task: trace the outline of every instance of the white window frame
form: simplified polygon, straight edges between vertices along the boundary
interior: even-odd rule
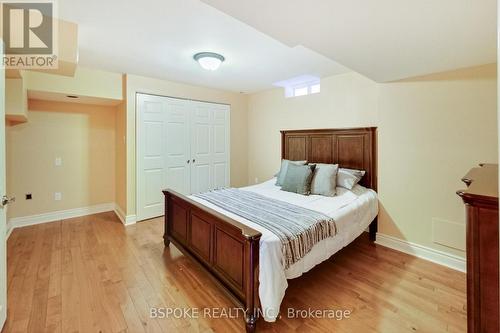
[[[321,86],[320,81],[312,81],[310,82],[297,84],[290,87],[291,93],[288,97],[300,97],[318,93],[322,92],[321,91]],[[304,89],[302,88],[307,88],[307,93],[302,95],[296,95],[295,93],[296,89]],[[319,85],[319,91],[317,92],[312,92],[311,86]]]
[[[314,94],[322,92],[321,91],[321,86],[320,82],[316,82],[318,83],[314,83],[310,85],[309,84],[309,88],[310,94]],[[312,89],[314,86],[318,86],[318,91],[314,92],[313,93]]]
[[[306,84],[303,84],[299,85],[293,86],[293,97],[298,97],[305,96],[310,94],[310,89],[308,85]],[[301,89],[303,89],[306,88],[306,90],[305,94],[298,95],[296,94],[296,90]]]

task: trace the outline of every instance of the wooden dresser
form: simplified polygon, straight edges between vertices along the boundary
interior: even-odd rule
[[[484,164],[470,170],[462,180],[467,186],[466,190],[456,192],[463,200],[466,206],[467,233],[467,299],[468,333],[500,333],[499,318],[499,244],[498,185],[498,164]]]

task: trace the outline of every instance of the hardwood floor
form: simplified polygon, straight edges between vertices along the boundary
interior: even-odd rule
[[[125,228],[112,212],[22,228],[14,230],[8,241],[8,320],[2,332],[219,332],[245,331],[242,318],[230,319],[203,318],[203,308],[233,308],[232,304],[199,267],[180,253],[173,245],[165,251],[162,238],[163,227],[161,218],[147,221]],[[466,332],[466,283],[464,274],[379,246],[370,244],[366,235],[300,278],[291,280],[282,307],[283,317],[274,323],[258,322],[257,330],[264,332],[286,332],[290,331],[315,332]],[[287,308],[327,310],[332,309],[348,310],[352,312],[348,319],[300,319],[286,318]],[[165,308],[198,308],[200,318],[162,319],[149,317],[152,307]]]

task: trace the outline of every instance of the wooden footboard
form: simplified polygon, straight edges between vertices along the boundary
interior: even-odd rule
[[[231,299],[245,310],[246,332],[254,332],[256,324],[259,304],[258,293],[259,245],[261,233],[198,203],[172,190],[165,190],[165,225],[164,242],[166,247],[172,242],[181,251],[195,260],[210,272],[215,282],[221,286]]]

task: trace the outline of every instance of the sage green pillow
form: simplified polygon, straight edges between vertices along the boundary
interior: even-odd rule
[[[335,196],[336,194],[338,164],[322,164],[318,163],[315,168],[311,184],[311,194],[321,195],[326,196]]]
[[[309,195],[311,190],[311,183],[315,166],[316,165],[298,165],[290,163],[285,177],[281,189],[285,191],[290,192],[296,193],[304,195]]]
[[[288,169],[289,164],[302,165],[304,165],[308,162],[306,161],[292,161],[285,159],[283,159],[281,163],[281,167],[279,173],[278,171],[276,185],[282,186],[284,180]]]

